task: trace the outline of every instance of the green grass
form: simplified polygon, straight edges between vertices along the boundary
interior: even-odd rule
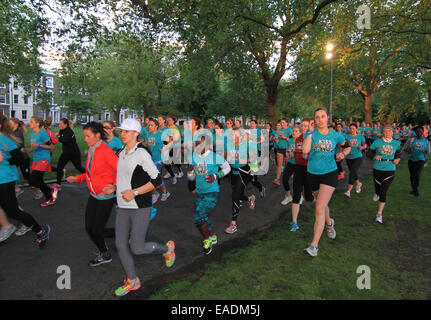
[[[265,231],[250,237],[250,245],[245,248],[232,250],[224,255],[220,262],[207,263],[201,270],[172,282],[151,297],[151,299],[230,299],[362,299],[431,299],[431,218],[429,207],[431,200],[431,183],[427,178],[430,168],[424,168],[420,189],[421,194],[418,199],[407,193],[410,189],[407,162],[403,161],[398,168],[395,179],[390,188],[388,195],[388,202],[383,215],[384,225],[374,222],[378,204],[371,200],[374,190],[371,178],[365,179],[361,194],[352,193],[352,199],[346,199],[342,193],[335,194],[330,204],[331,215],[335,220],[337,240],[330,240],[324,232],[319,245],[319,256],[313,259],[302,251],[313,238],[314,210],[300,211],[299,221],[300,229],[295,233],[288,231],[289,221],[277,224]],[[368,265],[371,271],[371,290],[359,290],[356,285],[359,276],[356,272],[359,265]]]

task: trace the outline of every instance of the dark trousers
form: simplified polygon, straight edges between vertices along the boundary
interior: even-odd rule
[[[362,158],[350,159],[346,159],[346,162],[349,169],[349,177],[348,184],[353,185],[355,181],[359,179],[358,176],[358,171],[362,163],[362,159],[364,158],[360,157]]]
[[[311,187],[309,184],[307,177],[307,167],[305,166],[299,165],[295,165],[294,167],[293,190],[293,203],[298,204],[300,203],[301,195],[302,192],[304,192],[304,196],[307,202],[308,201],[313,201],[314,199],[312,192]]]
[[[29,184],[34,187],[40,189],[43,193],[47,201],[48,200],[52,199],[52,193],[50,188],[44,181],[44,171],[41,171],[33,170],[30,175],[29,180]]]
[[[420,175],[424,166],[425,161],[413,161],[409,160],[408,162],[408,166],[410,174],[410,180],[412,189],[414,193],[418,193],[418,191],[420,180]]]
[[[26,226],[31,228],[35,233],[39,233],[41,231],[41,227],[31,215],[19,209],[17,200],[15,192],[15,182],[8,182],[10,183],[0,184],[0,205],[8,217],[12,218],[18,221]]]
[[[254,177],[250,174],[245,172],[251,170],[248,165],[242,168],[244,171],[239,170],[239,174],[235,174],[231,173],[232,198],[232,221],[237,221],[237,217],[240,209],[240,200],[244,201],[248,201],[248,198],[244,194],[245,189],[248,183],[252,181]]]
[[[104,237],[106,233],[105,227],[110,215],[112,208],[116,201],[116,198],[104,200],[98,200],[90,195],[87,204],[85,214],[85,228],[87,233],[100,252],[103,253],[107,252],[108,250],[105,243]]]
[[[386,195],[390,185],[395,177],[395,171],[382,171],[374,169],[373,170],[374,181],[375,187],[375,192],[379,197],[379,202],[385,203],[386,201]]]
[[[78,153],[63,153],[61,154],[57,164],[57,184],[61,185],[61,182],[63,174],[63,170],[66,165],[69,161],[71,161],[76,169],[81,173],[85,173],[85,169],[82,166],[81,160],[81,156],[80,152],[76,152]]]
[[[285,191],[289,191],[290,190],[289,181],[290,177],[294,174],[294,171],[295,165],[288,162],[284,169],[282,179],[283,184]]]

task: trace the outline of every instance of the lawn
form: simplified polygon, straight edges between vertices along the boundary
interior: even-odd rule
[[[335,194],[330,205],[331,214],[335,220],[336,240],[331,240],[323,233],[318,257],[312,258],[302,251],[312,239],[314,219],[314,213],[311,209],[300,211],[299,221],[300,229],[296,232],[289,232],[289,219],[275,225],[269,229],[246,239],[248,245],[244,248],[233,249],[224,254],[220,261],[208,263],[196,271],[170,283],[150,298],[155,300],[172,299],[227,299],[231,300],[256,299],[431,299],[431,219],[429,207],[431,200],[431,182],[429,178],[429,168],[425,168],[422,174],[421,196],[416,198],[409,194],[409,178],[406,160],[402,161],[388,195],[388,203],[384,212],[384,225],[374,222],[378,204],[372,201],[373,186],[371,177],[365,180],[362,194],[353,193],[350,201],[341,193]],[[371,289],[358,290],[357,279],[362,275],[355,272],[360,265],[369,266],[371,273]]]

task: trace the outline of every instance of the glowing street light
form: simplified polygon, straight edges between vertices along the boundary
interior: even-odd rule
[[[330,43],[328,43],[326,47],[326,56],[325,54],[326,59],[331,61],[331,79],[330,98],[330,106],[329,110],[330,122],[332,125],[332,111],[333,91],[333,56],[334,56],[333,52],[335,47],[334,44]]]

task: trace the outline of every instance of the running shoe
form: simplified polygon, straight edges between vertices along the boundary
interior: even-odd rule
[[[99,252],[94,259],[90,260],[90,261],[88,264],[89,266],[94,267],[112,262],[112,258],[111,254],[108,253],[106,256],[103,254]]]
[[[42,232],[41,234],[37,236],[36,241],[40,249],[43,249],[46,245],[49,239],[50,230],[50,226],[48,225],[44,226],[41,226]]]
[[[289,203],[293,200],[291,196],[287,196],[289,197],[285,197],[281,203],[283,205],[287,205]]]
[[[331,222],[331,226],[326,226],[327,229],[326,230],[329,238],[333,240],[336,238],[336,232],[334,228],[334,219],[331,218],[330,220]]]
[[[172,177],[171,176],[169,172],[167,173],[163,176],[164,179],[168,179]]]
[[[43,196],[43,194],[41,190],[40,189],[36,189],[36,190],[33,195],[33,199],[36,200],[38,200],[42,198]]]
[[[376,217],[376,222],[380,222],[378,223],[383,224],[383,218],[381,213],[378,213]]]
[[[172,267],[175,262],[176,258],[175,253],[175,245],[174,241],[171,240],[167,242],[166,245],[168,248],[168,252],[164,254],[163,255],[165,259],[166,266],[169,268]]]
[[[130,280],[131,279],[124,280],[124,285],[120,287],[115,290],[115,295],[119,297],[127,294],[131,291],[137,290],[142,286],[138,277],[134,278],[136,279]]]
[[[302,205],[302,203],[303,203],[305,199],[304,198],[302,194],[301,197],[299,204]]]
[[[54,188],[51,193],[52,194],[52,198],[54,201],[55,202],[56,202],[58,198],[58,194],[59,190],[60,189]]]
[[[230,224],[230,226],[229,227],[225,229],[225,232],[229,234],[233,234],[237,232],[238,229],[236,224]]]
[[[373,201],[376,202],[378,201],[380,197],[376,194],[374,194],[373,197]]]
[[[55,185],[51,186],[51,189],[58,189],[56,190],[60,191],[62,190],[62,186],[58,184],[53,184]]]
[[[52,199],[48,200],[45,202],[39,205],[42,207],[45,207],[50,206],[55,204],[56,202],[53,197]]]
[[[202,244],[204,254],[207,255],[211,253],[212,251],[212,243],[210,239],[205,239]]]
[[[214,236],[210,236],[209,239],[210,240],[212,245],[214,245],[218,243],[218,239],[216,235],[212,235]]]
[[[160,193],[158,192],[155,193],[157,194],[152,194],[152,204],[155,204],[158,200],[160,196]]]
[[[0,230],[0,242],[2,242],[6,240],[14,233],[16,229],[15,225],[11,224],[7,227],[2,227]]]
[[[22,236],[24,235],[31,230],[33,229],[29,227],[24,226],[26,225],[21,224],[18,229],[15,233],[16,236]]]
[[[177,179],[181,179],[183,176],[183,172],[182,171],[177,174],[175,174],[175,175]]]
[[[272,181],[272,183],[277,185],[280,186],[280,184],[279,180],[275,179]]]
[[[172,183],[174,186],[177,182],[177,178],[175,175],[172,179]]]
[[[252,195],[248,197],[248,201],[249,207],[252,211],[253,210],[255,209],[255,195]]]
[[[344,194],[347,198],[351,198],[351,196],[350,191],[346,191]]]
[[[24,190],[18,187],[18,188],[15,189],[16,197],[18,198],[23,192],[24,194]]]
[[[297,223],[293,222],[292,221],[291,226],[289,230],[292,232],[294,232],[298,230],[299,229],[299,225],[298,227]]]
[[[359,185],[356,185],[356,193],[359,193],[357,194],[361,193],[361,191],[362,183],[359,183]]]
[[[305,253],[306,251],[310,256],[315,257],[318,255],[318,248],[312,243],[311,243],[308,248],[304,249]]]
[[[260,195],[261,199],[264,199],[266,195],[266,191],[265,187],[262,187],[262,192],[261,190]]]
[[[167,193],[163,193],[161,197],[161,201],[165,201],[169,198],[170,194],[168,191]]]

